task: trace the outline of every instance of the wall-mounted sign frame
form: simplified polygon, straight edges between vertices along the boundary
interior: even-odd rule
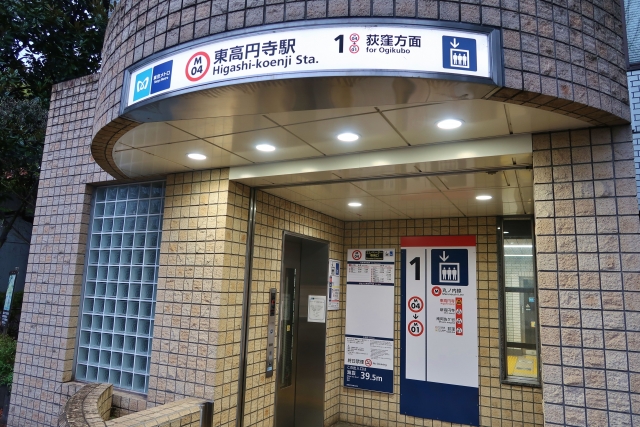
[[[468,425],[479,425],[479,390],[476,257],[476,236],[429,236],[425,237],[405,237],[401,239],[401,290],[402,312],[400,394],[400,413],[417,417]]]
[[[200,39],[171,48],[137,63],[125,71],[121,105],[121,114],[151,101],[195,91],[234,84],[290,78],[341,76],[401,76],[461,80],[502,86],[503,77],[502,53],[500,30],[489,27],[460,23],[407,19],[350,18],[346,19],[330,19],[270,25],[234,31]]]
[[[341,263],[339,260],[331,259],[329,261],[329,273],[327,291],[327,310],[332,311],[339,310],[341,289],[340,282],[340,275]]]
[[[344,373],[344,386],[393,394],[394,350],[394,315],[395,249],[387,249],[348,249],[347,254],[347,280]]]
[[[5,299],[1,318],[0,322],[3,330],[6,330],[10,314],[15,283],[19,272],[17,266],[14,270],[10,271],[9,276],[7,290],[5,294]]]

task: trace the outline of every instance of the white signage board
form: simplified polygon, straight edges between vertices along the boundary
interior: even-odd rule
[[[344,367],[344,386],[389,393],[393,393],[394,312],[395,249],[349,249],[347,255],[346,328]]]
[[[341,291],[340,286],[340,276],[341,262],[334,259],[329,259],[329,275],[328,280],[327,301],[327,310],[339,310],[340,294]]]
[[[165,54],[130,71],[124,86],[127,95],[123,101],[124,108],[154,96],[204,85],[220,85],[237,83],[243,80],[263,80],[322,75],[344,75],[361,71],[368,75],[372,72],[435,73],[491,78],[491,46],[489,33],[442,27],[431,27],[422,24],[368,24],[358,25],[348,24],[314,25],[257,32],[249,35],[230,36],[218,38]]]
[[[476,236],[426,236],[402,238],[402,275],[401,280],[403,329],[401,347],[402,372],[400,382],[401,389],[400,410],[403,414],[464,424],[478,425],[478,389],[479,385],[476,260]],[[458,410],[452,413],[448,405],[454,401]],[[424,401],[430,401],[434,404],[426,407],[419,404]]]
[[[321,323],[325,323],[326,319],[326,297],[322,295],[309,295],[308,300],[308,308],[307,321],[310,322]]]

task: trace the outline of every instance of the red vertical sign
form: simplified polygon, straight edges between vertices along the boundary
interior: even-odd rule
[[[456,335],[463,335],[463,313],[462,298],[456,298],[455,311],[456,331]]]

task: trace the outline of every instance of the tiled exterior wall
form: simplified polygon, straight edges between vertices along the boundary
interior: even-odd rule
[[[342,388],[341,393],[340,416],[342,421],[369,426],[387,426],[392,427],[417,426],[450,427],[451,423],[408,417],[399,413],[400,352],[400,334],[402,330],[400,315],[401,305],[400,286],[400,238],[404,236],[455,235],[476,235],[477,243],[478,328],[479,345],[480,426],[542,426],[542,394],[539,388],[506,385],[500,383],[500,363],[498,294],[498,259],[495,217],[346,222],[344,248],[395,248],[397,253],[396,268],[396,305],[394,394],[386,394],[354,389]]]
[[[154,406],[190,396],[214,401],[214,426],[235,426],[240,337],[249,199],[249,187],[228,181],[228,169],[217,170],[178,174],[167,176],[165,208],[160,255],[160,262],[148,400],[148,404]]]
[[[638,217],[638,206],[630,126],[535,135],[533,141],[534,185],[541,334],[545,425],[640,426],[640,241]]]
[[[54,86],[52,95],[42,164],[21,319],[9,418],[10,425],[31,426],[53,425],[68,393],[63,383],[71,380],[81,286],[83,275],[85,246],[88,230],[91,189],[87,184],[108,181],[112,178],[100,169],[91,158],[90,149],[98,76],[92,75]]]
[[[268,293],[270,288],[276,288],[279,295],[282,258],[283,232],[287,231],[319,239],[329,241],[329,257],[340,260],[344,257],[342,238],[345,224],[341,221],[258,190],[257,195],[255,239],[253,266],[253,278],[251,286],[251,306],[248,336],[247,374],[245,400],[244,426],[272,427],[274,419],[275,386],[277,375],[265,379],[264,369],[266,361],[268,310]],[[325,426],[332,425],[338,420],[343,351],[342,319],[344,315],[344,303],[340,311],[327,311],[325,406]],[[276,334],[275,344],[277,348],[278,339]]]
[[[486,25],[501,28],[504,43],[505,87],[491,96],[491,100],[511,102],[558,112],[599,124],[621,124],[629,118],[622,2],[589,0],[565,2],[541,0],[483,0],[463,2],[440,0],[310,0],[295,1],[274,0],[122,0],[112,15],[106,32],[96,120],[93,133],[97,136],[94,155],[106,167],[115,167],[109,149],[115,142],[119,133],[137,125],[133,121],[118,119],[125,68],[153,54],[192,40],[237,29],[293,21],[348,17],[413,18]]]

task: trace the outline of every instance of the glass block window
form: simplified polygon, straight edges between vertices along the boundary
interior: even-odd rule
[[[143,393],[147,391],[153,327],[164,195],[164,182],[145,183],[97,188],[94,195],[82,302],[75,374],[77,380],[110,383],[117,387]]]

